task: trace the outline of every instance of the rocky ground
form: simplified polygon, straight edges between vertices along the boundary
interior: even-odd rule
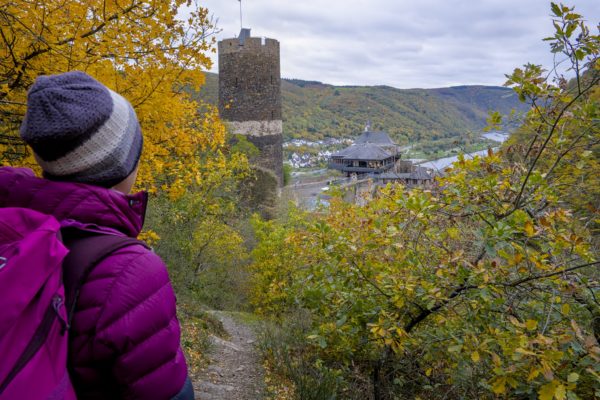
[[[209,365],[200,375],[194,384],[196,399],[201,400],[258,400],[264,398],[264,374],[260,358],[256,349],[256,335],[251,326],[229,313],[219,312],[213,313],[222,323],[229,336],[228,340],[212,336],[212,346]]]

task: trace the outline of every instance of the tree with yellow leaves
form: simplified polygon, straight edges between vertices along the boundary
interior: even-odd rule
[[[197,115],[198,104],[186,93],[187,89],[198,90],[205,80],[201,69],[209,69],[211,62],[207,54],[212,49],[216,28],[209,16],[208,11],[189,0],[33,0],[10,0],[0,5],[0,160],[3,164],[35,166],[32,157],[18,137],[18,127],[25,112],[26,92],[37,76],[75,70],[85,71],[128,99],[134,107],[140,121],[145,141],[138,186],[153,191],[164,188],[174,197],[180,196],[190,184],[202,181],[204,172],[225,167],[226,161],[219,153],[225,142],[225,129],[219,120],[214,109],[203,115]],[[187,19],[178,18],[179,13],[190,15]],[[212,157],[202,157],[208,150],[212,153]]]
[[[241,237],[230,222],[239,217],[236,190],[239,179],[247,177],[248,163],[244,155],[229,148],[226,142],[226,132],[215,108],[192,99],[189,93],[198,91],[204,82],[203,70],[209,69],[211,64],[208,53],[214,50],[216,28],[206,9],[189,0],[10,0],[0,2],[0,164],[37,168],[32,155],[19,137],[19,126],[25,114],[27,91],[37,76],[76,70],[84,71],[127,98],[134,107],[142,129],[144,144],[137,184],[139,189],[146,189],[155,195],[149,211],[148,231],[140,236],[154,246],[167,263],[184,310],[198,311],[191,305],[198,299],[195,290],[213,276],[230,276],[229,272],[246,256]],[[190,355],[197,354],[202,348],[198,334],[184,318],[184,346]],[[228,257],[220,257],[220,251]]]

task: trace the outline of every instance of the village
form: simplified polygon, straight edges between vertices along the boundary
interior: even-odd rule
[[[364,202],[376,195],[378,189],[389,184],[401,184],[408,188],[419,187],[427,189],[435,189],[435,178],[443,176],[444,170],[457,160],[459,156],[451,156],[430,160],[408,158],[410,146],[398,146],[385,131],[371,131],[371,122],[367,121],[363,132],[354,139],[329,138],[317,141],[294,139],[283,144],[284,153],[287,159],[283,162],[292,168],[291,181],[287,187],[283,188],[283,192],[298,205],[308,209],[314,209],[319,205],[327,205],[333,187],[344,188],[346,200]],[[495,144],[487,148],[495,149],[508,138],[509,134],[505,132],[483,133],[481,139],[486,139]],[[464,154],[468,158],[486,154],[488,150]]]

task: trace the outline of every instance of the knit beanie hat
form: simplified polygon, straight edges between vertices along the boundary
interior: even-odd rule
[[[122,181],[134,171],[140,158],[143,141],[139,124],[134,109],[127,100],[83,72],[75,71],[56,75],[38,77],[28,92],[26,116],[21,126],[21,137],[33,150],[46,178],[54,180],[78,182],[92,184],[109,188]]]

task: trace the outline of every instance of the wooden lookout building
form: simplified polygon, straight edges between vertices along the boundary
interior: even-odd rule
[[[349,176],[353,174],[379,174],[394,168],[396,162],[400,157],[398,146],[394,143],[386,132],[373,132],[369,130],[368,124],[364,133],[350,146],[330,156],[328,167],[334,169],[344,172]]]

